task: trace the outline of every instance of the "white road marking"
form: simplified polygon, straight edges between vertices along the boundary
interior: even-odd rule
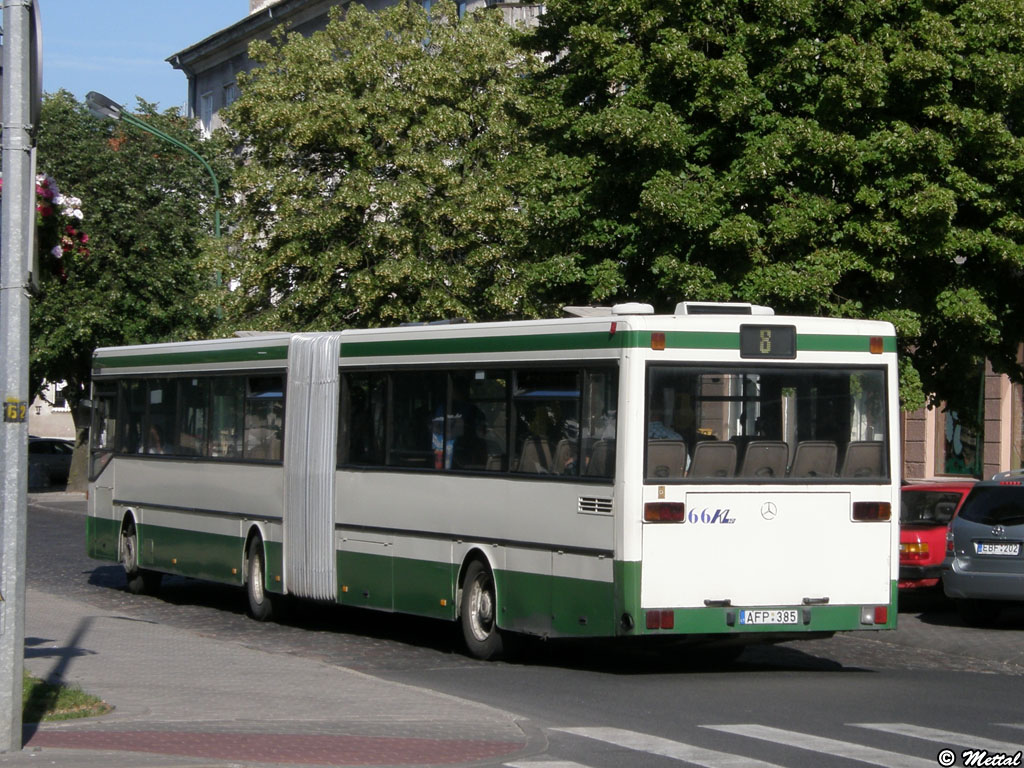
[[[924,759],[858,744],[755,724],[740,724],[738,725],[706,725],[701,727],[740,735],[815,752],[846,758],[889,768],[936,768],[936,759]]]
[[[743,756],[703,748],[668,739],[618,728],[601,727],[589,728],[557,728],[553,730],[580,736],[631,749],[671,758],[707,768],[781,768],[774,764]]]
[[[854,726],[902,735],[939,743],[945,745],[953,744],[976,749],[982,749],[992,752],[1012,754],[1022,750],[1022,744],[990,740],[972,735],[902,723],[853,723]]]

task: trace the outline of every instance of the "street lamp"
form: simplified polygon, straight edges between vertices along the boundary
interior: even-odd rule
[[[218,181],[209,163],[189,146],[146,123],[126,110],[119,104],[100,93],[91,90],[86,96],[86,104],[92,114],[98,118],[119,120],[156,136],[174,145],[192,155],[202,163],[212,179],[214,190],[214,233],[217,238],[221,236],[219,204],[220,197]]]

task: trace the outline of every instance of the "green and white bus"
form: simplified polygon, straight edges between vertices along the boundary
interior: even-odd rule
[[[653,637],[743,643],[893,628],[896,620],[899,468],[896,341],[893,326],[875,321],[775,316],[770,309],[746,304],[679,304],[673,315],[656,315],[648,304],[569,309],[565,319],[469,324],[436,324],[331,333],[251,334],[228,339],[99,349],[94,353],[92,446],[86,544],[91,557],[123,563],[130,591],[155,590],[166,573],[245,586],[252,617],[267,619],[282,595],[459,621],[470,653],[484,659],[500,653],[504,632],[556,637]]]

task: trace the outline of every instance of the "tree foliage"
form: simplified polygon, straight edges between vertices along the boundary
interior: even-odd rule
[[[579,290],[593,300],[636,298],[670,306],[679,299],[749,299],[792,312],[887,319],[896,324],[908,362],[903,377],[905,405],[921,404],[923,392],[933,392],[970,412],[978,391],[965,391],[963,374],[985,355],[996,370],[1022,378],[1015,356],[1024,334],[1024,306],[1021,302],[1024,226],[1020,205],[1024,182],[1024,17],[1016,0],[758,0],[703,0],[683,3],[670,0],[551,0],[531,48],[548,54],[549,67],[539,85],[546,97],[545,139],[582,168],[574,193],[579,212],[550,237],[573,259]]]
[[[159,138],[121,123],[96,119],[69,93],[62,91],[45,96],[37,144],[37,167],[54,178],[63,192],[79,197],[84,217],[82,225],[89,234],[88,247],[69,250],[59,262],[43,254],[39,291],[31,306],[31,374],[36,386],[43,380],[68,382],[64,392],[73,408],[89,388],[92,350],[100,346],[153,342],[202,335],[215,321],[216,309],[196,300],[207,289],[211,276],[196,269],[201,242],[211,230],[212,181],[195,159]],[[205,143],[202,147],[190,121],[171,111],[160,114],[140,100],[138,117],[209,157],[218,154],[218,144]],[[231,167],[222,158],[218,163],[222,174]]]
[[[250,54],[260,66],[241,80],[241,97],[227,112],[228,123],[247,150],[236,178],[233,243],[219,266],[239,287],[223,300],[232,326],[292,330],[371,326],[453,317],[472,319],[535,315],[547,310],[544,297],[562,280],[559,256],[521,257],[545,178],[556,179],[541,147],[529,141],[522,125],[529,108],[525,88],[540,62],[513,47],[511,31],[496,12],[478,12],[459,20],[453,2],[435,3],[428,15],[418,3],[402,3],[375,14],[355,3],[344,13],[334,12],[325,30],[306,37],[296,34],[250,45]]]

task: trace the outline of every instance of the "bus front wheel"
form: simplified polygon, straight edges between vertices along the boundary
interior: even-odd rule
[[[263,546],[260,538],[253,538],[249,545],[248,556],[247,591],[250,617],[258,621],[267,621],[273,617],[273,602],[271,596],[265,591],[265,566]]]
[[[120,555],[126,578],[126,590],[133,594],[152,594],[159,588],[162,578],[161,573],[143,569],[139,567],[138,552],[138,538],[135,526],[133,521],[129,521],[122,529]]]
[[[461,623],[466,646],[472,656],[484,660],[491,659],[501,654],[503,642],[497,623],[497,612],[495,586],[492,572],[487,565],[478,560],[473,560],[467,567],[462,584]]]

